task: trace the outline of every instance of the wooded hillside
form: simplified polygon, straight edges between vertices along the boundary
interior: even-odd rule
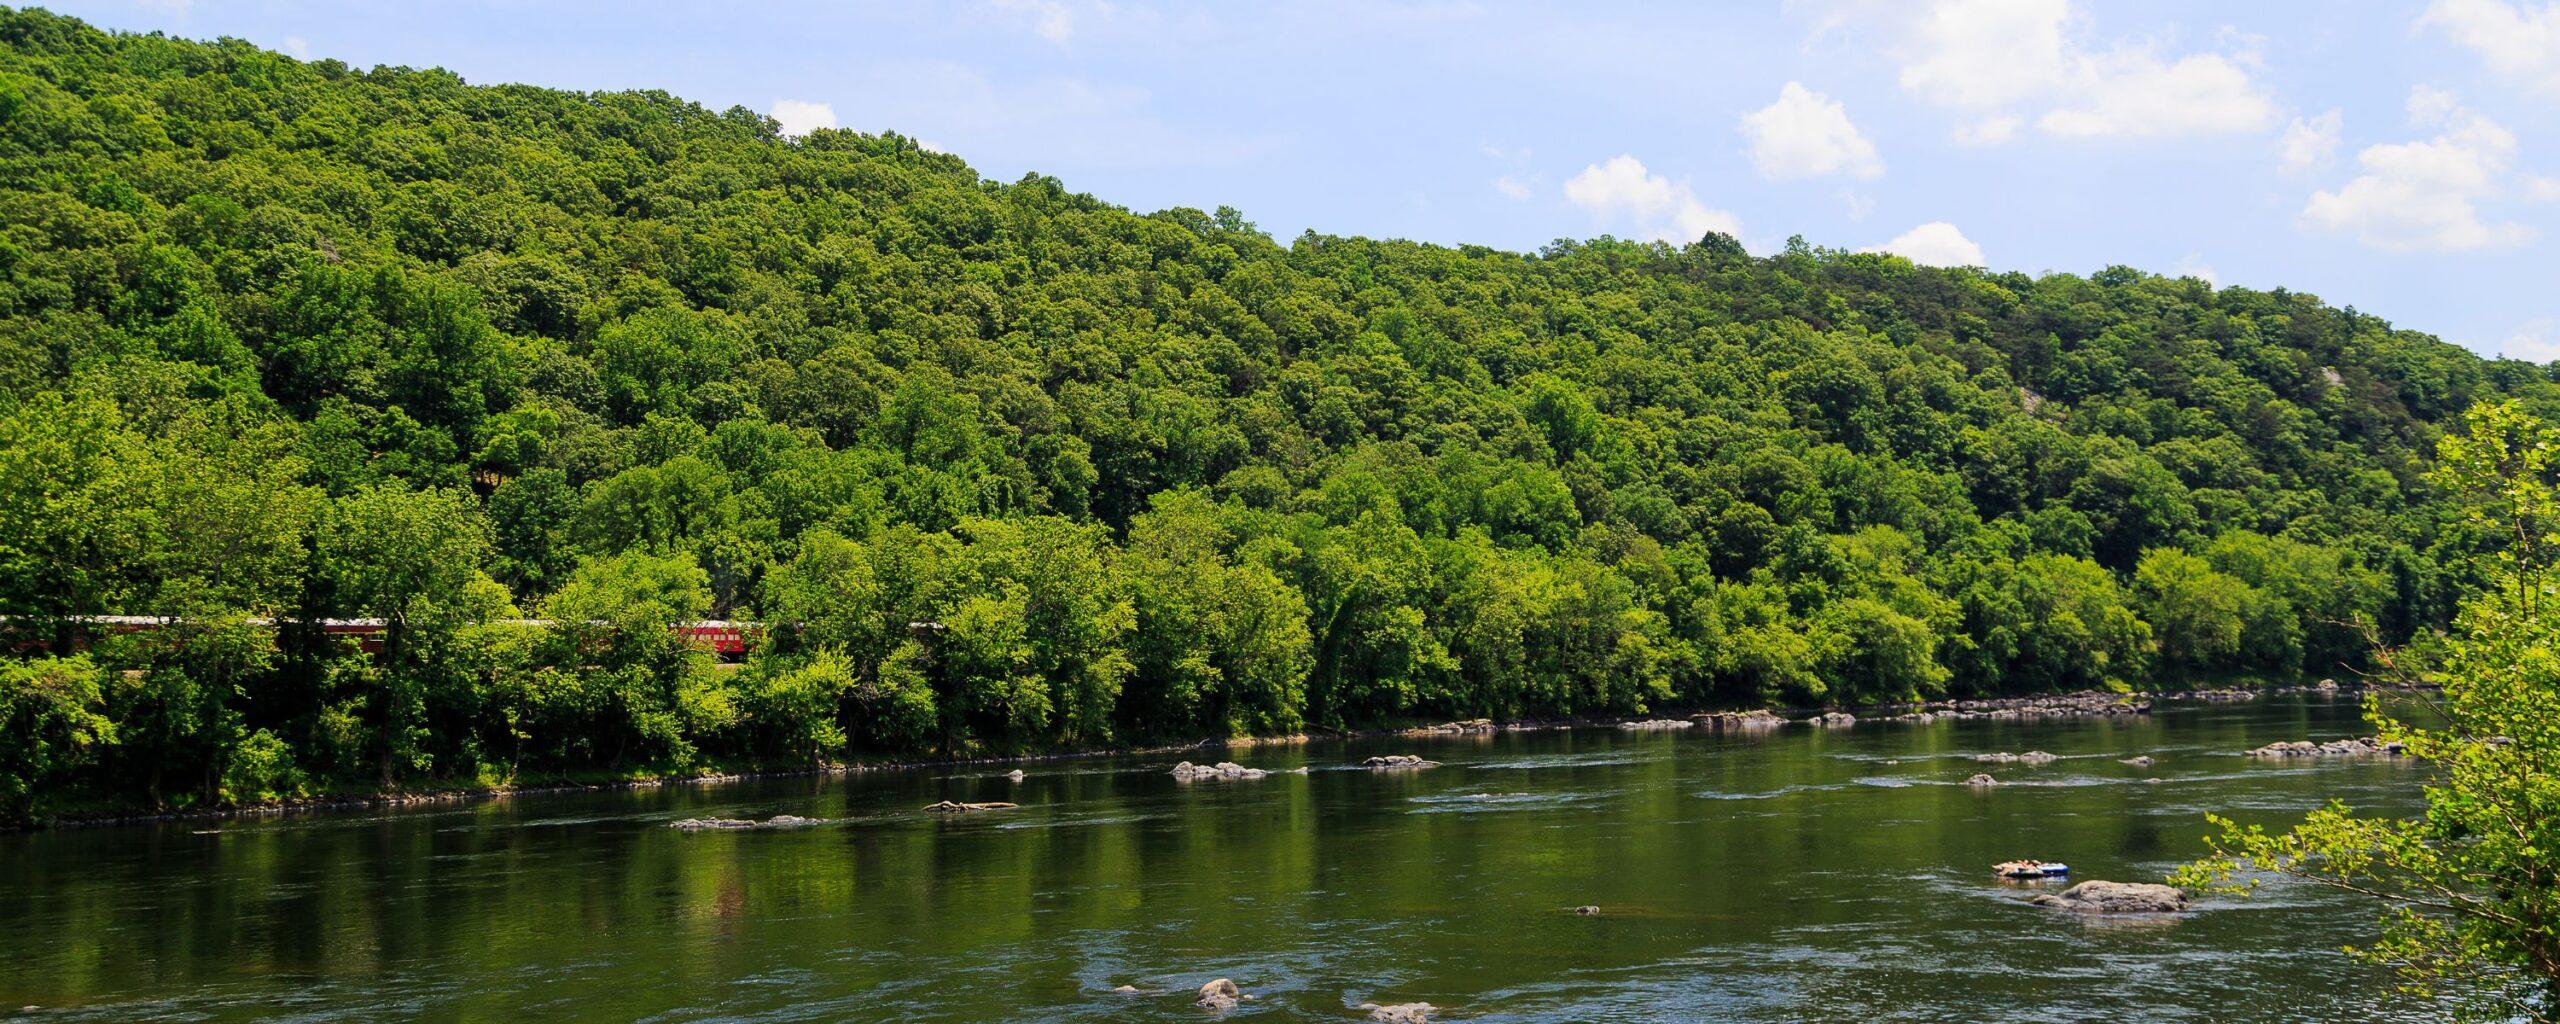
[[[1629,713],[1672,705],[1809,704],[2120,686],[2199,676],[2339,674],[2362,659],[2368,623],[2387,641],[2444,623],[2478,546],[2421,479],[2436,438],[2487,395],[2560,410],[2550,368],[2491,360],[2314,298],[2108,269],[2089,276],[1954,271],[1798,244],[1765,259],[1716,234],[1681,248],[1596,238],[1523,253],[1311,234],[1278,242],[1233,210],[1130,213],[1040,176],[998,184],[903,137],[825,130],[787,140],[768,117],[662,95],[469,85],[448,72],[299,61],[246,44],[107,34],[37,10],[0,13],[0,606],[27,647],[0,667],[0,787],[17,812],[66,792],[174,803],[264,799],[342,783],[486,782],[549,773],[1093,746],[1446,717]],[[670,639],[666,622],[713,616],[774,624],[742,669]],[[388,619],[381,655],[246,617]],[[86,614],[178,615],[183,622],[63,658]]]

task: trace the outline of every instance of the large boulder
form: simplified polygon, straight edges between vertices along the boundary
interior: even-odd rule
[[[1427,1015],[1437,1009],[1426,1001],[1413,1003],[1383,1005],[1372,1003],[1362,1003],[1356,1009],[1367,1011],[1371,1020],[1385,1024],[1427,1024]]]
[[[1811,725],[1834,728],[1852,726],[1857,720],[1855,715],[1845,712],[1829,712],[1813,716],[1805,721]]]
[[[1367,758],[1363,763],[1363,767],[1374,770],[1419,769],[1438,766],[1439,762],[1426,760],[1415,755],[1386,755]]]
[[[1240,989],[1228,978],[1219,978],[1203,984],[1199,990],[1195,1005],[1205,1009],[1224,1011],[1232,1009],[1241,997]]]
[[[2086,881],[2058,893],[2039,894],[2030,900],[2037,905],[2083,913],[2113,914],[2124,913],[2177,913],[2189,909],[2189,899],[2183,891],[2167,885],[2102,881]]]
[[[1965,781],[1968,786],[1979,788],[1987,788],[2001,785],[1997,779],[1987,774],[1976,774]]]
[[[1253,779],[1267,777],[1269,771],[1244,767],[1231,762],[1221,762],[1215,765],[1198,765],[1185,761],[1175,766],[1171,774],[1178,780],[1187,781],[1217,779]]]

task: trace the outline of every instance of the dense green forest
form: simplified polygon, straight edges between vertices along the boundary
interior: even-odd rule
[[[38,10],[0,13],[0,593],[16,656],[0,661],[0,817],[82,802],[190,806],[364,785],[490,784],[537,777],[1104,746],[1453,717],[1633,713],[1677,706],[1846,703],[2347,672],[2367,650],[2444,624],[2483,544],[2423,479],[2436,441],[2483,397],[2560,409],[2552,368],[2491,360],[2318,299],[2110,268],[2090,276],[1949,270],[1799,244],[1762,259],[1720,234],[1680,247],[1597,238],[1526,253],[1309,234],[1281,244],[1232,210],[1129,213],[1038,175],[999,184],[902,136],[823,130],[792,140],[752,110],[711,111],[667,95],[469,85],[448,72],[299,61],[246,44],[110,34]],[[725,666],[664,627],[706,617],[768,624],[745,663]],[[322,634],[315,621],[386,619],[378,655]],[[82,627],[91,614],[172,616],[167,629],[120,635]]]

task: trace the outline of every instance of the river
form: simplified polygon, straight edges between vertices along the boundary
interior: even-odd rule
[[[2372,911],[2317,890],[2279,885],[2178,918],[2090,920],[2027,906],[1986,868],[2010,857],[2068,861],[2076,879],[2152,880],[2201,851],[2207,811],[2279,825],[2334,797],[2377,812],[2414,809],[2417,770],[2393,762],[2261,762],[2237,752],[2269,741],[2359,735],[2354,701],[2304,695],[2226,705],[2164,704],[2142,718],[1793,726],[1761,735],[1598,728],[1429,739],[1383,737],[1237,752],[1247,765],[1312,770],[1251,780],[1177,783],[1167,755],[1033,762],[1019,783],[986,766],[557,794],[418,809],[53,830],[0,838],[0,1014],[56,1021],[1201,1021],[1189,992],[1222,975],[1257,997],[1230,1015],[1241,1021],[1357,1020],[1356,1003],[1429,1001],[1436,1021],[2379,1021],[2387,979],[2337,952],[2369,934]],[[674,818],[787,814],[840,820],[804,829],[701,833],[666,828]],[[1018,801],[1020,809],[937,818],[917,808],[940,799]],[[1368,754],[1407,752],[1445,762],[1418,772],[1350,769]],[[1972,754],[2035,749],[2062,755],[2043,767],[1975,764]],[[1961,783],[1985,769],[2009,784],[1985,791]]]

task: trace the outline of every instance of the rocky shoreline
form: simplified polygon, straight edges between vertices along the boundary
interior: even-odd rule
[[[1601,726],[1637,731],[1707,728],[1745,730],[1773,729],[1799,723],[1836,729],[1862,722],[1909,722],[1982,719],[2033,720],[2147,714],[2156,701],[2215,701],[2306,693],[2342,693],[2361,688],[2330,679],[2313,684],[2242,690],[2223,688],[2124,694],[2095,691],[2015,697],[1969,699],[1827,709],[1701,711],[1678,717],[1495,720],[1478,718],[1429,725],[1266,737],[1241,737],[1141,748],[1068,751],[1019,756],[944,760],[921,759],[775,769],[686,773],[587,782],[567,781],[481,787],[471,786],[364,794],[336,794],[250,806],[133,813],[71,813],[47,821],[38,827],[67,828],[276,817],[302,813],[418,807],[545,794],[718,784],[761,779],[823,776],[976,765],[1023,764],[1111,756],[1138,756],[1302,744],[1319,739],[1351,739],[1381,736],[1447,737]]]

